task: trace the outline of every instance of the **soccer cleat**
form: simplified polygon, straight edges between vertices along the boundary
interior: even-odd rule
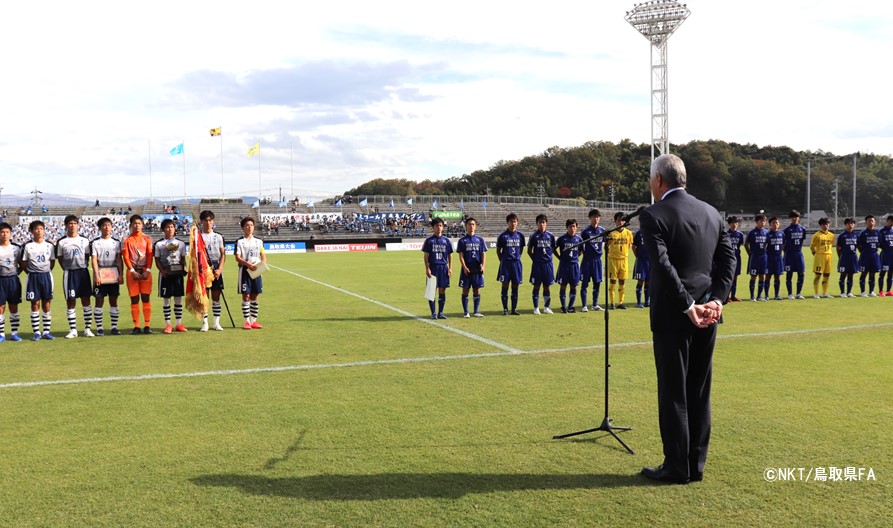
[[[246,330],[250,330],[252,329],[251,324],[252,323],[246,322],[245,322],[243,326],[243,329]],[[432,316],[432,318],[436,318],[436,316]]]
[[[576,311],[576,309],[572,306],[571,306],[567,308],[567,313],[575,313]]]
[[[614,310],[615,308],[615,304],[609,304],[607,308],[609,310]]]
[[[886,292],[885,292],[882,290],[879,291],[879,296],[882,297],[886,296]]]
[[[186,327],[181,323],[179,325],[178,323],[174,329],[178,332],[180,332],[184,333],[188,331]]]
[[[516,316],[520,316],[521,314],[516,310],[512,310],[511,313],[511,315]]]
[[[650,301],[648,301],[644,303],[644,307],[647,308],[651,307],[650,306]]]
[[[798,293],[796,296],[796,299],[805,299],[805,297],[801,294]]]
[[[171,334],[173,330],[172,326],[169,324],[167,324],[164,329],[163,333],[166,334]]]
[[[826,298],[829,299],[833,297],[829,294],[825,294],[823,297],[824,298]],[[849,296],[852,297],[852,295]]]
[[[753,297],[752,296],[750,300],[753,302],[757,302],[759,299]]]
[[[263,327],[259,322],[255,320],[255,321],[251,323],[252,330],[253,329],[262,329]],[[441,318],[446,319],[445,315],[439,318]]]
[[[878,294],[874,292],[871,292],[869,295],[869,297],[878,297]]]
[[[151,334],[153,333],[150,327],[149,326],[145,326],[142,331],[143,334]]]
[[[779,301],[783,300],[781,296],[776,296],[775,295],[774,300]],[[791,298],[793,298],[792,296]]]
[[[471,317],[469,313],[467,312],[465,312],[463,316],[465,318],[469,318]]]
[[[509,311],[504,309],[502,314],[503,316],[507,316]]]
[[[840,298],[846,298],[849,296],[845,293],[844,293],[840,295]]]
[[[41,334],[39,333],[35,333],[32,339],[33,341],[37,341],[41,339]]]
[[[11,334],[9,338],[10,341],[14,342],[18,342],[24,340],[17,334]]]
[[[96,334],[94,335],[101,337],[105,335],[104,330],[105,329],[97,329]]]
[[[533,314],[536,315],[541,315],[539,308],[535,308],[533,311]]]
[[[475,317],[484,317],[484,314],[483,314],[479,312],[476,312],[472,315]]]
[[[814,294],[813,298],[816,299],[818,299],[822,297],[818,294]],[[844,297],[844,295],[841,296]]]
[[[215,323],[213,327],[214,330],[217,331],[223,331],[223,327],[218,323]]]
[[[209,328],[208,329],[208,324],[205,320],[199,330],[201,332],[207,332]]]
[[[446,317],[443,313],[438,313],[437,315],[437,319],[447,319],[447,315]],[[256,322],[252,324],[253,329],[254,328],[257,328],[257,326],[253,326],[257,324]]]
[[[855,296],[855,294],[854,294],[851,292],[846,295],[850,298],[856,297]]]
[[[554,313],[550,307],[547,307],[543,309],[543,313],[546,314],[552,314]]]
[[[584,304],[581,309],[581,312],[587,312],[589,311],[588,307]]]
[[[78,337],[78,333],[76,330],[72,330],[64,337],[67,339],[77,338]]]
[[[792,294],[788,295],[787,299],[792,300],[796,299],[794,298],[796,297]]]
[[[595,311],[601,311],[605,310],[599,305],[597,304],[595,305],[594,305],[592,310]]]
[[[643,309],[644,307],[645,306],[641,303],[637,303],[636,308],[638,308]]]
[[[867,297],[869,296],[868,293],[863,291],[860,295],[860,297]]]
[[[42,334],[41,339],[48,340],[54,340],[54,336],[49,332],[47,331]]]
[[[2,342],[6,341],[5,335],[4,334],[0,334],[0,342]]]
[[[142,333],[139,327],[135,327],[131,330],[130,334],[133,335],[141,335]]]
[[[122,334],[118,328],[112,328],[110,331],[110,335],[117,336],[122,335]]]
[[[626,308],[627,307],[623,304],[618,304],[616,308],[621,310],[625,310]]]
[[[890,290],[889,292],[888,290],[886,295],[889,297],[893,297],[893,290]]]
[[[561,309],[561,313],[565,314],[568,313],[567,309],[563,307]]]
[[[89,327],[84,329],[84,336],[89,338],[95,336]]]

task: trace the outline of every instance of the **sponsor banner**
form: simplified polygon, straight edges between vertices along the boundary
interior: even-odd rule
[[[272,242],[268,243],[266,242],[263,244],[265,253],[306,253],[306,244],[303,242]]]
[[[351,249],[349,244],[318,244],[314,246],[314,252],[347,252]]]
[[[447,219],[454,220],[463,220],[463,211],[432,211],[432,217],[438,217],[447,220]]]
[[[355,243],[349,244],[349,252],[373,252],[378,251],[378,244],[373,242],[374,243]]]
[[[292,213],[286,214],[279,214],[261,213],[261,222],[284,222],[288,220],[300,223],[305,221],[308,223],[326,223],[330,221],[340,221],[342,218],[342,213],[329,212],[325,213],[299,214]]]
[[[402,242],[400,243],[386,243],[385,247],[386,251],[406,251],[411,250],[418,251],[422,249],[423,242]]]

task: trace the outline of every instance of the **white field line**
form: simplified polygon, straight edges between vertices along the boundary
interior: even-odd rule
[[[532,355],[603,349],[603,345],[588,345],[564,348],[521,351],[464,331],[440,324],[433,320],[423,318],[364,296],[274,266],[270,266],[304,279],[375,304],[410,318],[418,320],[493,346],[502,351],[496,352],[456,355],[371,360],[341,363],[299,365],[191,372],[185,373],[169,373],[72,379],[6,383],[0,384],[0,389],[111,382],[117,382],[232,375],[355,367],[485,358],[518,355]],[[893,326],[893,322],[830,328],[801,329],[795,330],[758,333],[736,334],[719,334],[718,339],[757,338],[783,335],[812,334],[816,333],[879,328]],[[650,340],[637,342],[611,343],[611,348],[626,348],[651,345]]]

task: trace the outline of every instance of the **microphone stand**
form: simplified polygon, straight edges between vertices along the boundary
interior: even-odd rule
[[[627,431],[633,428],[614,426],[609,414],[609,372],[610,367],[609,356],[609,291],[610,285],[605,290],[605,308],[604,312],[605,338],[604,374],[605,378],[604,389],[604,415],[601,424],[596,427],[579,431],[553,436],[553,439],[562,439],[574,436],[600,431],[607,432],[612,436],[631,454],[636,454],[614,431]],[[609,234],[624,227],[630,218],[638,215],[642,209],[625,217],[623,224],[586,240],[578,245],[578,246],[597,239],[605,240]],[[609,281],[609,259],[605,250],[604,255],[604,280]]]

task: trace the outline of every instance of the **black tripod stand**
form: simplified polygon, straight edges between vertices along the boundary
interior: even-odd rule
[[[605,293],[605,308],[604,312],[605,332],[605,340],[604,373],[605,377],[604,390],[604,417],[599,427],[553,436],[553,439],[560,439],[600,431],[607,432],[612,436],[631,454],[636,454],[614,431],[629,431],[632,427],[624,427],[614,426],[609,413],[609,371],[610,367],[609,356],[609,300],[608,295],[610,286],[606,284]],[[599,239],[605,240],[609,234],[620,229],[627,223],[629,219],[639,214],[641,210],[624,218],[623,224],[584,241],[581,245]],[[604,279],[606,283],[609,279],[609,260],[605,250]],[[587,300],[583,299],[584,305]]]

